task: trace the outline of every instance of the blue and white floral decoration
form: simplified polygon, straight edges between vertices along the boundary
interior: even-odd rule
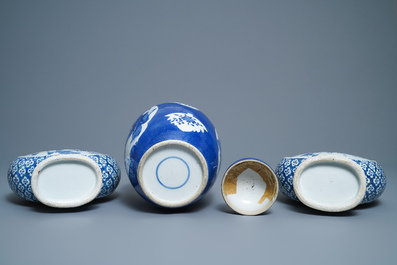
[[[154,117],[158,110],[158,106],[154,106],[142,114],[142,118],[137,120],[137,121],[133,129],[132,128],[133,134],[132,132],[127,140],[125,148],[125,162],[127,174],[128,176],[131,162],[131,159],[129,155],[135,148],[137,143],[139,140],[141,136],[146,130],[150,121]]]
[[[166,115],[166,116],[171,123],[172,124],[176,125],[181,131],[188,132],[206,132],[207,130],[203,123],[195,117],[190,113],[173,113]]]

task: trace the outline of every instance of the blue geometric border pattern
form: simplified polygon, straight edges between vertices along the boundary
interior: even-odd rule
[[[283,158],[281,162],[277,165],[275,173],[278,179],[279,184],[279,188],[282,194],[294,200],[299,201],[299,200],[294,191],[293,182],[295,172],[297,168],[302,162],[308,158],[309,157],[303,157],[299,158],[296,158],[292,159],[288,158]]]
[[[386,176],[383,170],[377,162],[345,154],[336,153],[345,156],[349,158],[353,161],[357,163],[363,170],[366,176],[366,191],[362,204],[372,202],[381,196],[385,189],[387,183]],[[296,170],[301,163],[308,158],[319,155],[321,153],[315,153],[311,154],[306,154],[300,155],[295,157],[283,158],[277,166],[275,173],[278,179],[281,193],[286,196],[294,200],[299,201],[294,191],[293,182],[294,175]]]
[[[36,197],[33,194],[31,186],[31,177],[35,167],[42,161],[46,158],[44,157],[31,158],[27,157],[19,157],[13,161],[9,168],[7,176],[9,185],[12,191],[20,197],[30,201],[38,201]]]
[[[377,162],[368,160],[357,160],[351,159],[354,161],[362,168],[366,176],[366,192],[362,204],[372,202],[381,196],[384,191],[386,187],[387,181],[386,176],[383,170]]]
[[[105,197],[113,192],[117,187],[120,181],[121,172],[117,163],[113,157],[93,152],[89,152],[77,150],[53,150],[55,151],[42,152],[16,158],[12,163],[9,168],[7,175],[8,182],[11,189],[14,193],[20,197],[30,201],[38,201],[36,197],[34,196],[31,185],[31,180],[32,174],[36,166],[47,158],[50,157],[62,154],[80,154],[89,157],[97,163],[102,172],[103,185],[97,198]]]
[[[95,161],[101,169],[102,173],[103,184],[100,192],[96,198],[101,198],[109,195],[114,192],[114,191],[117,187],[119,184],[120,180],[121,172],[118,165],[115,160],[111,157],[107,155],[98,154],[96,155],[91,155],[87,156],[89,157]]]

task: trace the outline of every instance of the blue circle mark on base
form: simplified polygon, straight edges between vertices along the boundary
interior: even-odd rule
[[[166,188],[171,189],[178,189],[184,186],[188,181],[190,177],[190,170],[189,166],[186,162],[186,161],[179,157],[173,156],[171,156],[164,159],[157,165],[156,172],[156,177],[159,183]],[[186,180],[181,185],[174,187],[168,186],[161,182],[160,178],[159,180],[158,172],[160,165],[165,161],[169,159],[177,159],[183,162],[186,166],[188,170],[188,172]]]

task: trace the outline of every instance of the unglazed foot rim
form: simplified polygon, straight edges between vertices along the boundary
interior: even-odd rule
[[[138,167],[138,181],[142,190],[151,201],[158,205],[169,208],[176,208],[185,206],[195,201],[203,192],[208,182],[208,167],[205,158],[197,148],[186,142],[178,140],[167,140],[156,144],[151,147],[145,152],[140,161]]]
[[[222,196],[228,206],[236,212],[243,215],[257,215],[265,212],[273,205],[277,198],[278,194],[278,181],[272,169],[266,164],[255,159],[245,159],[237,162],[228,168],[224,175],[222,182]]]
[[[361,203],[365,195],[366,187],[366,177],[364,172],[359,165],[347,157],[329,154],[320,154],[320,155],[309,158],[302,162],[297,168],[294,176],[293,185],[295,193],[300,201],[308,207],[319,210],[329,212],[340,212],[349,210],[354,208]],[[322,166],[329,169],[321,169]],[[334,174],[330,173],[332,169]]]
[[[31,184],[34,196],[42,203],[48,206],[58,208],[70,208],[82,206],[90,202],[96,198],[100,192],[102,187],[102,175],[101,170],[95,161],[85,156],[77,154],[62,154],[47,158],[37,165],[32,174]],[[64,171],[65,167],[69,167],[69,171]],[[77,170],[80,172],[76,174]]]

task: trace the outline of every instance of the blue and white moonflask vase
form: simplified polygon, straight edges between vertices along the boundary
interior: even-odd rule
[[[196,108],[180,103],[165,103],[153,107],[142,114],[133,125],[126,142],[125,151],[125,165],[130,181],[138,193],[146,200],[162,207],[171,208],[183,207],[199,200],[214,184],[220,167],[221,155],[220,143],[214,126],[204,114]]]
[[[278,165],[275,172],[279,182],[281,193],[290,198],[299,201],[312,208],[323,211],[332,212],[339,212],[349,210],[355,207],[359,204],[369,203],[379,198],[385,189],[386,185],[386,175],[378,163],[374,161],[356,156],[346,154],[331,152],[321,152],[298,155],[291,157],[286,157],[281,160]]]
[[[121,172],[118,165],[113,157],[99,153],[68,149],[47,151],[17,157],[10,166],[7,174],[9,186],[15,194],[24,199],[31,201],[38,201],[49,206],[59,208],[68,208],[77,207],[88,203],[94,199],[104,197],[111,194],[117,187],[120,180]]]

